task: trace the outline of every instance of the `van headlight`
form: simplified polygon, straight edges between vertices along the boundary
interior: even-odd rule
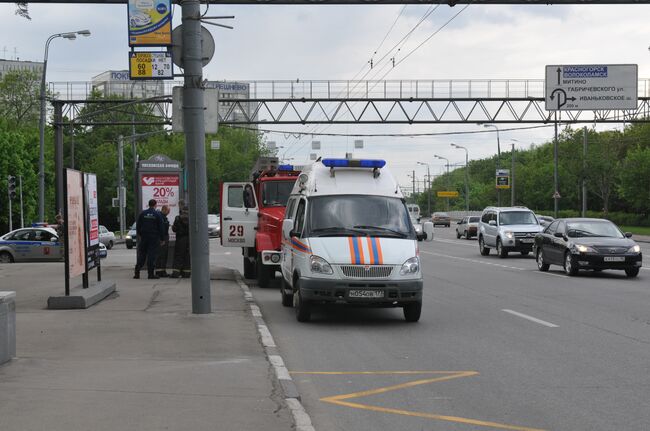
[[[132,239],[131,235],[126,235],[125,239],[130,240]]]
[[[312,255],[310,258],[310,266],[313,273],[325,274],[329,275],[334,274],[331,265],[324,259],[318,256]]]
[[[402,266],[400,270],[400,275],[405,275],[414,274],[418,273],[420,265],[419,261],[419,257],[413,257],[409,259],[402,265]]]
[[[629,253],[638,253],[642,250],[641,249],[639,245],[635,245],[631,247],[628,250]]]
[[[505,237],[509,239],[513,239],[514,237],[514,233],[511,231],[505,231],[504,233]]]

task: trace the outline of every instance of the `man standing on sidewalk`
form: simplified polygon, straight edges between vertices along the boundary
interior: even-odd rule
[[[174,259],[174,270],[170,278],[189,278],[191,275],[190,263],[189,236],[189,215],[187,206],[182,202],[180,203],[180,214],[175,218],[172,229],[176,234],[175,252]]]
[[[163,229],[164,235],[163,242],[161,247],[160,252],[156,261],[156,275],[159,277],[168,277],[169,275],[166,271],[167,267],[169,244],[169,230],[170,224],[167,215],[170,213],[169,208],[166,204],[161,207],[160,214],[163,221]]]
[[[147,259],[148,279],[158,279],[159,277],[155,275],[155,265],[160,246],[164,240],[164,236],[163,227],[164,223],[161,215],[156,210],[157,201],[154,198],[148,201],[149,208],[141,212],[136,223],[136,230],[138,237],[137,241],[138,245],[137,262],[135,268],[134,279],[140,278],[140,271]]]

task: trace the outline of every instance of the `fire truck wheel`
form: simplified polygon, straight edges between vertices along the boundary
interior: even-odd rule
[[[250,261],[249,257],[244,256],[243,258],[244,278],[249,279],[255,279],[256,277],[255,271],[255,267],[254,263]]]
[[[269,287],[271,279],[274,279],[274,268],[263,264],[262,261],[262,257],[259,253],[256,260],[257,266],[257,276],[258,284],[260,288],[265,288]]]

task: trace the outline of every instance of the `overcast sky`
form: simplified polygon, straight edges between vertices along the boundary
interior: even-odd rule
[[[639,64],[639,78],[650,78],[650,26],[650,5],[600,6],[470,6],[448,25],[405,59],[404,57],[462,9],[463,5],[438,7],[412,34],[398,53],[379,62],[386,52],[405,36],[431,7],[426,5],[362,6],[212,6],[208,15],[235,15],[228,23],[236,28],[229,30],[208,26],[216,42],[215,58],[204,68],[204,77],[213,80],[346,80],[363,75],[369,68],[368,61],[373,57],[376,68],[366,77],[392,79],[543,79],[545,64]],[[72,41],[57,39],[50,45],[47,81],[90,81],[92,77],[107,70],[128,69],[127,5],[55,5],[29,4],[31,22],[14,15],[15,4],[3,2],[0,6],[0,58],[42,61],[45,40],[53,33],[90,29],[93,36]],[[414,168],[421,179],[427,169],[415,163],[420,160],[430,164],[432,175],[441,173],[445,162],[432,156],[438,154],[449,158],[452,164],[464,163],[464,152],[451,148],[450,141],[466,146],[472,160],[496,153],[496,135],[488,133],[420,138],[364,138],[364,150],[357,155],[386,157],[402,184],[411,184],[406,175]],[[337,133],[429,133],[487,130],[473,125],[370,126],[277,126],[283,130]],[[308,160],[312,138],[322,142],[321,155],[343,156],[353,145],[354,137],[288,137],[276,133],[265,136],[267,140],[277,142],[297,164]],[[519,148],[553,139],[551,128],[501,132],[502,150],[509,149],[513,138]],[[175,5],[174,27],[180,23],[180,7]],[[394,27],[377,53],[372,56],[394,22]],[[386,63],[393,56],[400,62],[394,69]],[[513,124],[502,128],[525,126]]]

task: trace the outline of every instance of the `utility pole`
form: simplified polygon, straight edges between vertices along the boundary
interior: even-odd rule
[[[559,196],[559,185],[558,162],[558,130],[557,111],[555,112],[554,133],[554,193],[553,197],[554,201],[554,218],[558,218]]]
[[[511,158],[511,206],[515,206],[515,145],[516,144],[512,143]]]
[[[19,187],[20,207],[20,212],[21,228],[24,228],[24,220],[23,199],[23,194],[22,179],[22,175],[19,175]]]
[[[120,234],[121,238],[124,238],[125,227],[124,210],[124,205],[125,201],[123,179],[124,170],[123,149],[123,136],[119,134],[118,139],[118,201],[120,230]]]
[[[412,173],[413,190],[414,198],[414,203],[415,203],[416,185],[415,170],[413,170]]]
[[[586,217],[587,207],[587,199],[586,176],[586,168],[587,146],[587,129],[586,125],[583,129],[583,162],[582,185],[582,217]]]
[[[427,212],[429,216],[431,213],[431,182],[430,171],[430,167],[428,163],[421,162],[417,162],[417,164],[424,165],[427,167],[427,199],[428,197],[427,204]]]
[[[192,310],[193,314],[207,314],[211,312],[211,300],[208,233],[207,228],[207,174],[205,148],[204,105],[204,95],[202,71],[202,49],[200,0],[185,0],[181,2],[182,12],[182,29],[184,76],[183,99],[183,114],[186,143],[186,166],[188,174],[189,213],[190,219],[190,237]]]

